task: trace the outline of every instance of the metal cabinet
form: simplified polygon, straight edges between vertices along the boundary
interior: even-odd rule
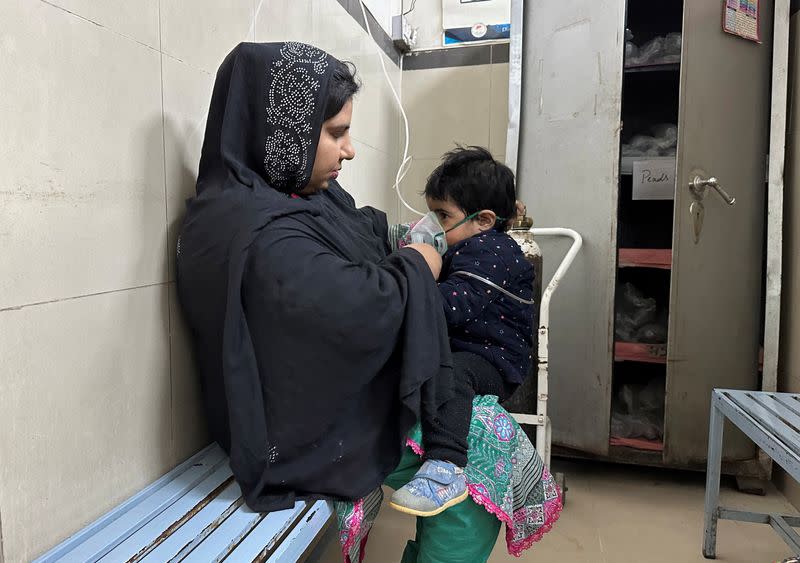
[[[576,229],[584,237],[584,249],[552,306],[550,410],[553,423],[553,442],[564,452],[616,460],[679,467],[704,467],[707,448],[709,402],[712,388],[759,389],[760,383],[758,363],[763,312],[766,171],[770,110],[772,1],[760,1],[760,44],[724,32],[721,24],[725,3],[719,0],[691,0],[654,3],[644,0],[602,0],[591,2],[525,2],[521,59],[511,60],[522,69],[517,167],[519,190],[537,226],[565,225]],[[671,118],[677,126],[673,198],[659,204],[632,201],[631,178],[621,171],[621,147],[646,121]],[[641,347],[642,358],[615,338],[615,298],[631,271],[623,265],[651,271],[639,277],[660,287],[662,307],[669,312],[665,342]],[[646,448],[611,445],[611,412],[622,382],[635,378],[639,364],[644,378],[663,377],[663,434]],[[646,38],[669,32],[682,33],[679,62],[625,68],[626,28]],[[728,431],[723,455],[736,473],[757,473],[755,448],[743,435]],[[542,240],[546,278],[554,265],[547,258],[565,250]],[[736,198],[734,206],[723,197],[726,192]]]

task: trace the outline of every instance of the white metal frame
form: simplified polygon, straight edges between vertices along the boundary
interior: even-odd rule
[[[776,0],[774,10],[773,45],[770,130],[767,178],[768,190],[767,194],[766,249],[766,283],[763,342],[762,391],[775,393],[778,389],[778,370],[782,298],[784,203],[787,127],[789,84],[789,57],[791,14],[791,2],[787,0]],[[758,448],[757,458],[765,479],[771,479],[774,460],[765,452]]]
[[[538,333],[538,347],[537,354],[538,360],[537,375],[538,379],[537,392],[537,409],[535,415],[516,413],[511,413],[515,420],[521,424],[536,425],[536,449],[546,466],[550,468],[551,446],[551,426],[549,417],[547,413],[549,362],[549,354],[548,349],[550,316],[549,311],[551,298],[582,247],[582,236],[572,229],[564,228],[534,228],[530,230],[535,237],[546,236],[559,236],[571,238],[572,244],[543,293],[541,298]]]

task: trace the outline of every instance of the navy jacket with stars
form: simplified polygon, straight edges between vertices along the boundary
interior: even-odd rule
[[[506,233],[494,230],[471,237],[454,246],[445,253],[439,287],[443,297],[452,350],[470,352],[482,356],[496,368],[507,382],[520,384],[530,372],[532,356],[534,305],[526,305],[483,282],[473,278],[455,274],[459,272],[467,272],[488,280],[507,291],[528,301],[532,300],[534,272],[517,243]]]

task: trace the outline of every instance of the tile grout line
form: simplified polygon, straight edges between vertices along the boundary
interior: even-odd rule
[[[162,50],[158,52],[163,56],[167,58],[187,66],[192,69],[210,76],[214,76],[215,73],[205,69],[183,60]]]
[[[10,312],[14,312],[33,307],[53,304],[106,295],[162,286],[167,286],[173,282],[167,281],[159,282],[117,289],[102,291],[97,292],[47,300],[0,308],[0,313]]]
[[[368,142],[367,142],[355,135],[351,135],[352,139],[375,151],[387,156],[391,157],[392,155],[389,150],[379,148]]]
[[[159,37],[161,96],[162,130],[162,145],[164,176],[164,196],[165,228],[168,244],[166,245],[165,256],[168,279],[170,268],[170,226],[169,215],[166,140],[166,119],[164,85],[164,59],[163,50],[162,27],[161,0],[158,0],[158,33]],[[169,387],[170,451],[170,464],[178,463],[175,458],[176,450],[174,430],[174,414],[173,410],[174,400],[174,390],[172,326],[172,299],[171,292],[167,286],[167,322],[168,352],[167,357],[168,361]]]
[[[66,13],[76,18],[91,24],[111,34],[133,42],[154,52],[185,65],[193,69],[211,76],[216,73],[190,63],[168,53],[163,51],[163,46],[161,45],[160,4],[159,7],[159,20],[158,24],[159,30],[159,49],[133,37],[120,32],[81,15],[54,4],[47,0],[38,0],[42,3],[53,8]]]
[[[254,43],[257,42],[257,29],[256,31],[257,23],[257,19],[261,8],[261,4],[256,5],[259,0],[253,0],[253,6],[252,29],[252,40]],[[263,3],[263,0],[260,1]]]
[[[94,25],[113,34],[128,40],[132,41],[153,51],[159,52],[159,50],[133,37],[112,29],[100,23],[62,7],[52,3],[47,0],[39,0],[40,2],[86,22]]]
[[[134,37],[118,31],[84,16],[57,5],[48,0],[39,0],[40,2],[100,28],[122,38],[133,42],[155,52],[159,52],[172,59],[185,64],[196,70],[209,74],[214,74],[214,72],[193,65],[173,55],[164,52],[161,43],[158,49]],[[477,45],[454,48],[439,48],[422,49],[410,52],[411,56],[429,56],[434,53],[490,47],[490,62],[476,64],[492,64],[509,62],[505,60],[495,60],[494,49],[497,45]],[[442,68],[453,68],[463,66],[471,66],[477,63],[461,63],[457,64],[445,64],[428,67],[416,68],[406,68],[405,71],[424,70]],[[398,65],[393,56],[399,56],[399,52],[387,52],[382,43],[374,41],[392,62]],[[369,14],[384,36],[390,39],[386,32],[369,11]],[[348,11],[351,15],[363,29],[362,20],[360,13],[354,15]],[[256,41],[256,32],[255,27],[252,31],[252,41]],[[256,11],[256,17],[260,11],[260,4]],[[160,31],[160,20],[159,23],[159,42],[161,42]],[[254,0],[254,5],[258,0]],[[342,0],[338,2],[342,5]]]

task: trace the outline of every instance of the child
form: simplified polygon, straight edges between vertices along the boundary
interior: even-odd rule
[[[441,406],[435,419],[422,421],[426,449],[425,462],[412,481],[394,493],[391,506],[401,511],[418,516],[433,516],[466,499],[468,495],[463,468],[467,462],[467,438],[475,395],[497,395],[501,401],[509,397],[529,373],[531,362],[534,304],[532,300],[534,273],[518,245],[506,232],[518,211],[512,170],[494,159],[485,148],[471,147],[457,149],[446,154],[438,168],[429,177],[424,193],[428,207],[436,216],[444,232],[448,249],[444,256],[439,285],[443,299],[454,362],[454,396]]]

